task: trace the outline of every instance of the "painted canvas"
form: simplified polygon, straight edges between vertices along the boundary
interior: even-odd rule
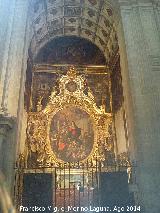
[[[94,137],[93,124],[91,119],[89,115],[83,110],[77,107],[68,107],[58,112],[53,118],[51,123],[50,132],[50,139],[52,148],[54,153],[57,158],[64,161],[65,162],[75,162],[80,161],[86,158],[91,152],[93,147],[94,141]]]

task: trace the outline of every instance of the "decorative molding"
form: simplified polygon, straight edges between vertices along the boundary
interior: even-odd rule
[[[160,72],[160,56],[155,56],[151,55],[149,56],[150,58],[152,69],[152,71],[156,72]]]
[[[154,1],[148,0],[118,0],[119,4],[122,10],[123,9],[131,9],[135,7],[140,7],[145,9],[146,8],[153,8],[153,6],[157,7],[157,9],[160,5],[159,0],[154,0],[156,1],[152,0]]]
[[[30,15],[33,17],[33,21],[32,25],[34,33],[31,46],[32,51],[34,46],[36,47],[36,51],[33,52],[34,56],[49,40],[54,38],[58,36],[70,35],[74,35],[82,37],[88,39],[92,42],[96,44],[104,53],[108,43],[112,32],[113,34],[117,32],[116,31],[114,25],[114,18],[116,15],[112,6],[108,1],[104,1],[100,0],[100,1],[87,0],[85,1],[71,1],[64,4],[62,2],[58,1],[49,2],[45,1],[43,3],[38,1],[34,1],[32,2],[34,10],[33,9]],[[109,51],[113,52],[112,47],[116,47],[118,44],[116,40],[112,39],[115,45],[109,47]]]

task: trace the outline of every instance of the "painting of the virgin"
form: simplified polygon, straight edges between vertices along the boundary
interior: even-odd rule
[[[65,162],[73,162],[80,161],[88,157],[92,150],[94,141],[94,135],[92,119],[90,117],[85,111],[77,107],[69,107],[60,111],[55,115],[54,116],[51,123],[50,132],[50,136],[51,146],[54,153],[57,158],[60,159]]]

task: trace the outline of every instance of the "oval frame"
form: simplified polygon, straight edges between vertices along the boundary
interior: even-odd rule
[[[68,108],[69,107],[74,107],[83,111],[87,113],[92,122],[94,135],[92,146],[92,148],[89,155],[83,159],[78,161],[84,163],[85,162],[90,158],[92,157],[95,152],[97,143],[97,128],[96,130],[97,122],[97,118],[96,120],[92,113],[91,115],[89,111],[90,110],[83,109],[85,108],[79,105],[67,104],[66,105],[61,108],[62,109],[57,109],[55,110],[50,114],[48,118],[47,133],[47,141],[49,142],[51,153],[52,151],[52,156],[55,162],[60,163],[73,163],[76,161],[69,162],[71,161],[65,161],[60,158],[58,158],[54,152],[51,147],[50,132],[51,122],[52,124],[53,119],[56,114],[64,109]]]

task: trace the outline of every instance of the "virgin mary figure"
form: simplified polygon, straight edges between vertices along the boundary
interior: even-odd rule
[[[74,121],[72,121],[71,124],[70,128],[69,126],[68,134],[68,138],[70,142],[74,142],[79,145],[83,144],[82,143],[81,138],[80,140],[81,132],[81,128],[80,128],[76,125]]]

